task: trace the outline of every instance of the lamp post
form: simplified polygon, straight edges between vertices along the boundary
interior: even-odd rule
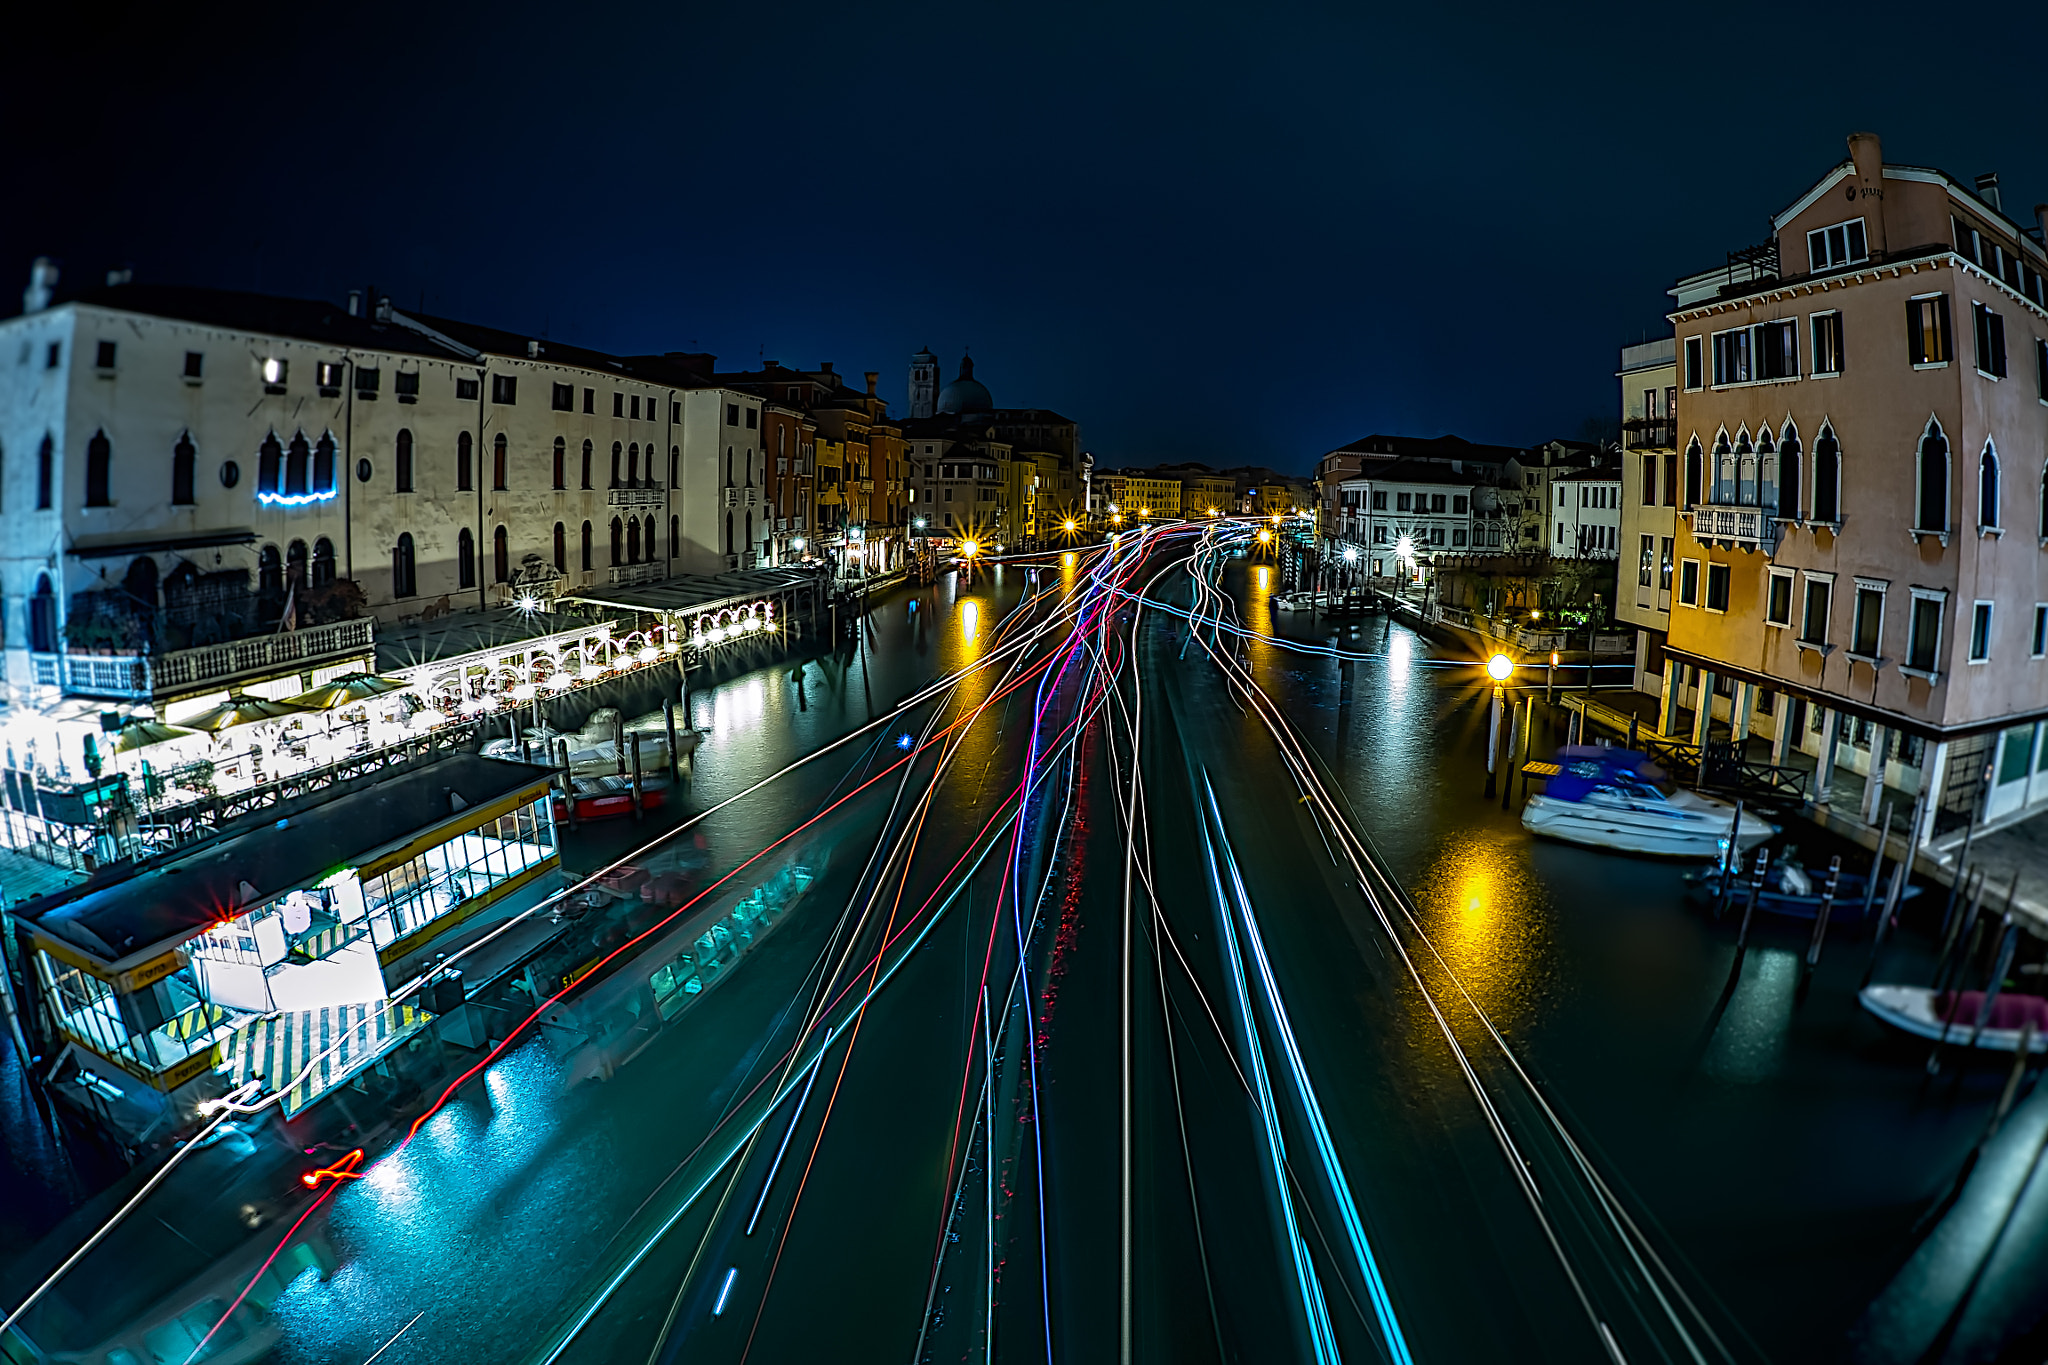
[[[1490,711],[1488,748],[1486,758],[1486,779],[1484,795],[1488,799],[1497,795],[1497,770],[1504,702],[1504,686],[1512,676],[1514,669],[1512,661],[1504,654],[1497,653],[1489,658],[1485,666],[1486,672],[1493,683]]]

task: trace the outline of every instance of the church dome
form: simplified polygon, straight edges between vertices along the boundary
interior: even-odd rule
[[[936,405],[937,412],[953,414],[983,413],[993,411],[993,402],[989,390],[973,377],[973,363],[971,357],[963,357],[958,376],[940,391]]]

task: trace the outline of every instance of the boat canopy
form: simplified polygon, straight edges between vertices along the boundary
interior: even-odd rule
[[[1557,751],[1556,762],[1562,771],[1549,781],[1544,794],[1565,801],[1577,801],[1594,791],[1604,787],[1657,786],[1665,776],[1648,755],[1639,751],[1593,746],[1564,746]]]

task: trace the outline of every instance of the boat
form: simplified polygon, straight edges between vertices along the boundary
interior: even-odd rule
[[[1523,808],[1522,823],[1531,833],[1568,842],[1654,856],[1722,859],[1732,831],[1739,852],[1756,847],[1777,833],[1777,827],[1749,812],[1738,813],[1730,803],[1675,787],[1645,753],[1589,746],[1565,746],[1553,762],[1528,764],[1527,773],[1546,779],[1544,792],[1531,795]]]
[[[634,811],[631,778],[613,774],[594,777],[573,776],[575,816],[578,821],[606,819],[629,815]],[[659,809],[665,802],[667,780],[663,777],[647,777],[643,780],[641,803],[642,810]],[[560,821],[568,817],[568,801],[557,792],[552,801],[555,818]]]
[[[1307,592],[1287,592],[1274,595],[1271,600],[1273,608],[1280,611],[1306,611],[1314,608],[1314,594]]]
[[[1796,850],[1788,847],[1766,871],[1764,883],[1757,900],[1757,910],[1775,915],[1810,920],[1816,919],[1825,891],[1827,872],[1803,867],[1794,856]],[[1856,922],[1862,920],[1868,881],[1866,874],[1841,873],[1830,918],[1838,922]],[[1721,866],[1685,874],[1687,898],[1705,904],[1720,900],[1724,878]],[[1744,868],[1728,879],[1727,905],[1739,908],[1746,905],[1753,872]],[[1901,903],[1920,895],[1921,888],[1908,882],[1901,892]],[[1886,890],[1880,885],[1876,899],[1881,904]]]
[[[1933,988],[1898,984],[1877,984],[1863,988],[1858,995],[1863,1008],[1891,1027],[1927,1040],[1970,1046],[1973,1040],[1977,1049],[2015,1053],[2028,1023],[2034,1027],[2029,1052],[2048,1053],[2048,998],[2002,991],[1993,1001],[1983,1029],[1977,1029],[1977,1018],[1983,1006],[1983,991],[1935,992]]]

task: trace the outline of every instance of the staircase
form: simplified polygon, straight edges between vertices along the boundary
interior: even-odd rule
[[[287,1119],[413,1034],[433,1016],[413,1004],[381,1001],[273,1014],[254,1019],[219,1045],[215,1070],[228,1076],[230,1088],[257,1078],[267,1092],[297,1080],[282,1102]]]

